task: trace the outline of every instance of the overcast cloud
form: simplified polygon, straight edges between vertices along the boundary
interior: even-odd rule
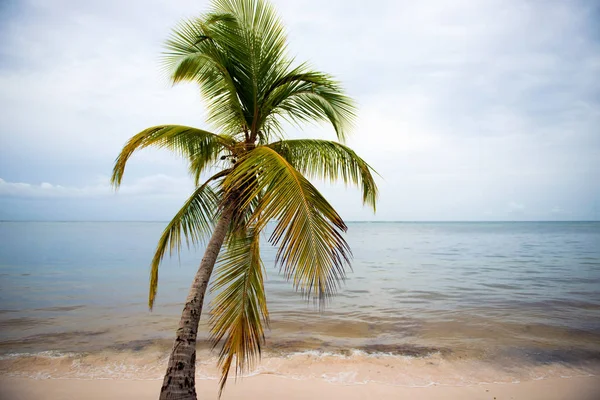
[[[340,79],[360,106],[359,119],[350,143],[381,175],[381,197],[376,216],[362,207],[358,190],[318,185],[347,220],[600,220],[600,9],[597,1],[331,1],[279,0],[274,2],[288,28],[291,54]],[[182,161],[167,153],[151,150],[136,153],[126,173],[123,187],[116,195],[107,183],[114,158],[129,137],[152,124],[174,123],[206,127],[200,95],[192,84],[171,87],[158,66],[161,46],[173,26],[184,17],[193,17],[207,8],[208,1],[133,1],[0,0],[0,220],[165,220],[174,214],[193,186]],[[290,130],[289,135],[335,138],[330,127],[309,125],[304,131]]]

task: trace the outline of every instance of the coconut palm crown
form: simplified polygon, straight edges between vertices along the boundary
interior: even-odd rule
[[[339,180],[362,188],[363,202],[375,208],[377,191],[372,168],[344,143],[355,114],[354,103],[331,76],[313,70],[306,64],[297,64],[287,53],[284,27],[270,4],[261,0],[214,0],[209,12],[198,18],[185,21],[176,27],[166,45],[164,64],[173,83],[188,81],[197,83],[205,100],[211,131],[178,125],[162,125],[149,128],[132,137],[117,157],[112,176],[113,186],[120,187],[128,158],[136,151],[151,146],[168,149],[189,161],[189,170],[195,181],[195,190],[164,230],[151,263],[149,305],[151,310],[157,293],[159,265],[167,252],[180,251],[183,244],[206,243],[206,250],[185,304],[161,393],[161,399],[196,399],[195,380],[196,337],[205,293],[215,265],[211,289],[216,294],[210,305],[210,331],[215,346],[220,346],[219,361],[222,370],[221,391],[232,366],[238,374],[244,372],[258,360],[269,320],[264,287],[264,269],[260,254],[259,240],[269,221],[275,221],[268,241],[277,248],[276,263],[297,290],[321,303],[336,291],[350,263],[351,251],[343,236],[347,227],[340,216],[308,179]],[[338,141],[298,139],[285,140],[283,127],[323,120],[333,126]],[[201,182],[216,167],[220,171]]]

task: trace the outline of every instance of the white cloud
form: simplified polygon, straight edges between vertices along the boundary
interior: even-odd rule
[[[564,211],[561,207],[557,206],[555,206],[551,209],[551,213],[554,214],[560,214],[564,213]]]
[[[510,201],[508,205],[509,212],[514,213],[521,213],[525,210],[525,206],[523,204],[515,202],[516,201]]]
[[[117,193],[110,185],[109,179],[105,177],[98,178],[97,183],[81,187],[65,186],[44,182],[38,185],[34,184],[18,182],[8,182],[0,178],[0,197],[37,198],[56,198],[60,199],[69,198],[93,198],[113,196],[171,196],[180,197],[191,192],[193,186],[189,178],[180,178],[159,174],[138,179],[134,182],[122,184]]]

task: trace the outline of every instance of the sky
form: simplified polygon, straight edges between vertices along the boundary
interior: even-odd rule
[[[348,143],[379,172],[380,197],[376,214],[362,206],[358,189],[315,182],[345,220],[408,221],[600,220],[600,7],[598,1],[458,0],[399,1],[275,0],[274,4],[288,29],[289,49],[298,62],[309,61],[313,67],[336,76],[359,105],[358,120]],[[192,84],[171,85],[160,69],[160,56],[165,39],[180,20],[201,14],[210,3],[199,0],[114,0],[92,1],[0,0],[0,220],[169,220],[193,188],[183,160],[161,150],[145,150],[132,156],[121,190],[115,194],[108,181],[115,157],[128,138],[149,126],[171,123],[207,128],[200,91]],[[288,136],[336,139],[333,130],[326,125],[309,125],[304,129],[288,128]]]

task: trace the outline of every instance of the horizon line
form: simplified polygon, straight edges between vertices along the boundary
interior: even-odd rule
[[[586,220],[581,220],[577,219],[575,220],[346,220],[345,223],[514,223],[537,222],[600,222],[600,219]],[[0,223],[7,222],[44,222],[67,223],[88,223],[92,222],[97,223],[167,223],[171,220],[57,220],[39,220],[35,219],[29,220],[21,219],[8,220],[0,219]]]

